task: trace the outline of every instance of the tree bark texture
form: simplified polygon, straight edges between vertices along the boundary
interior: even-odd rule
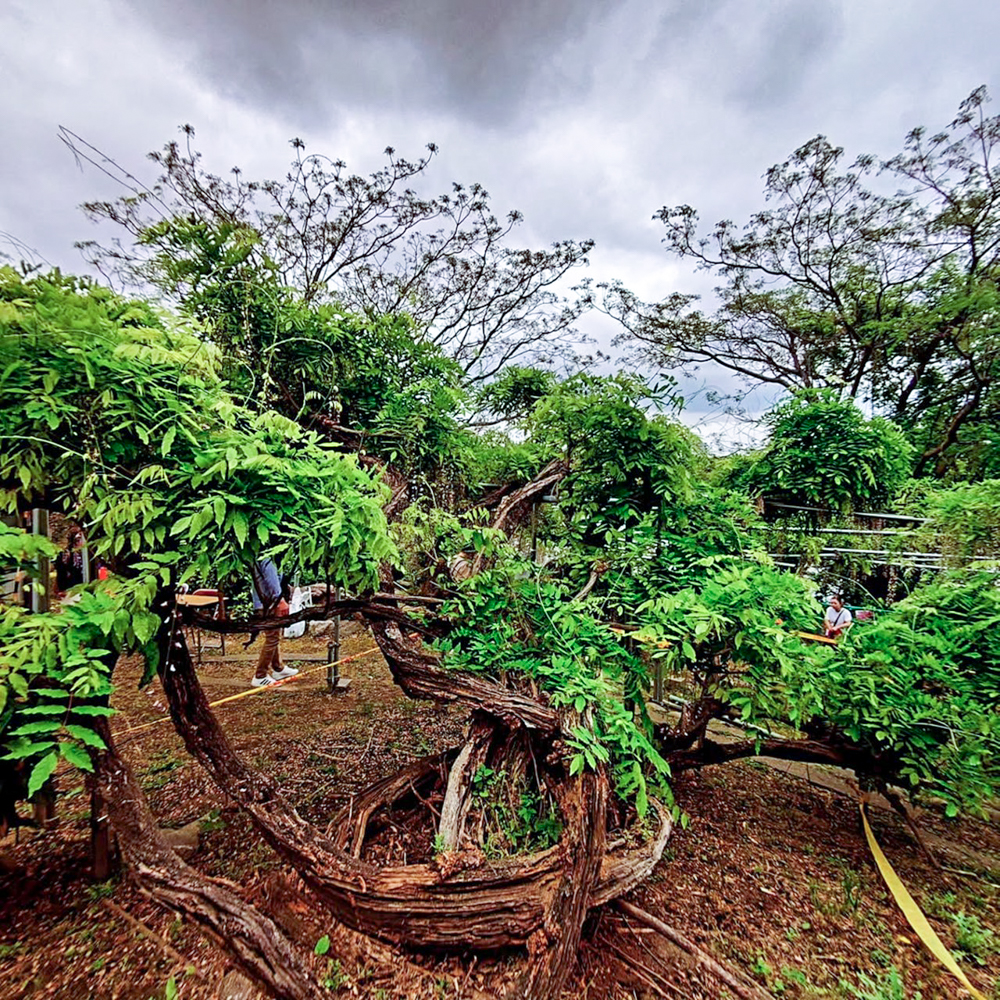
[[[239,968],[270,994],[286,1000],[320,1000],[327,995],[314,976],[307,957],[284,934],[273,921],[227,887],[196,872],[162,841],[142,789],[117,751],[105,719],[95,720],[108,749],[93,753],[95,787],[103,801],[129,871],[144,892],[169,911],[180,912],[223,946]]]
[[[487,759],[494,736],[494,727],[486,720],[476,719],[471,726],[469,736],[459,752],[449,772],[438,828],[438,836],[441,849],[445,851],[454,851],[458,849],[471,803],[473,779],[478,769]]]
[[[607,775],[603,772],[583,773],[558,786],[557,796],[565,824],[561,844],[565,859],[553,899],[542,926],[529,941],[529,953],[533,958],[525,978],[509,996],[509,1000],[519,997],[556,998],[560,995],[575,965],[584,923],[600,878],[606,843],[606,821],[608,786]]]
[[[174,723],[188,750],[209,772],[219,787],[245,810],[265,840],[289,862],[334,915],[351,928],[393,943],[422,948],[488,950],[524,945],[545,922],[560,893],[567,865],[575,857],[571,830],[568,841],[546,851],[444,875],[433,863],[378,868],[353,856],[359,842],[356,830],[334,839],[304,821],[268,776],[250,770],[233,750],[208,705],[176,619],[167,615],[169,624],[160,631],[161,676]],[[483,679],[445,671],[391,634],[387,626],[381,635],[394,675],[408,693],[411,686],[433,698],[443,686],[447,695],[473,705],[477,711],[501,720],[508,729],[529,728],[538,736],[559,731],[559,714],[533,699]],[[630,884],[630,871],[620,865],[612,868],[613,878]],[[164,612],[172,605],[171,595],[164,593],[157,601]],[[603,884],[602,897],[613,898],[617,893],[613,884]],[[633,862],[645,868],[645,852]],[[604,852],[595,860],[600,871]],[[401,787],[390,780],[387,789]]]
[[[498,506],[491,521],[491,527],[507,531],[518,517],[519,513],[538,501],[568,474],[569,466],[565,461],[558,459],[550,463],[532,480],[504,498]],[[486,559],[482,553],[477,553],[473,560],[470,575],[475,575],[483,571]]]

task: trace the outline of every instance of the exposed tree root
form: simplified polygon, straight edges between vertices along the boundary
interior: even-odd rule
[[[235,754],[208,706],[179,628],[161,632],[162,679],[174,722],[189,751],[202,763],[222,790],[244,808],[267,842],[286,858],[336,917],[352,928],[393,943],[423,948],[491,950],[526,944],[550,920],[549,916],[562,899],[566,871],[575,865],[577,841],[602,845],[592,860],[601,878],[595,887],[589,884],[580,924],[594,890],[602,900],[612,899],[655,865],[669,831],[668,822],[661,823],[661,834],[639,852],[622,852],[605,871],[603,844],[606,808],[599,816],[600,835],[590,829],[578,810],[571,808],[560,844],[546,851],[445,874],[432,863],[378,868],[354,856],[364,838],[363,827],[380,802],[391,800],[428,769],[426,762],[381,784],[378,794],[363,793],[353,831],[329,837],[303,821],[268,777],[252,771]],[[548,739],[560,730],[559,714],[534,699],[481,678],[446,671],[405,642],[395,630],[376,621],[375,629],[395,675],[408,694],[415,688],[430,697],[458,697],[511,731],[530,730],[537,739]]]
[[[466,819],[471,805],[473,778],[479,767],[485,763],[494,737],[494,726],[484,719],[477,719],[472,724],[467,741],[460,750],[450,770],[442,806],[438,831],[439,848],[444,851],[454,851],[458,849],[464,831]]]
[[[123,759],[117,754],[107,722],[96,720],[108,749],[94,754],[95,780],[107,808],[129,870],[141,889],[164,908],[184,914],[224,947],[242,971],[272,994],[287,1000],[321,1000],[326,994],[313,975],[308,959],[284,934],[273,921],[227,887],[204,876],[184,863],[162,840],[141,788]]]
[[[883,787],[882,792],[885,797],[904,821],[918,847],[930,865],[937,870],[941,870],[941,862],[933,852],[926,840],[920,825],[917,812],[903,794],[898,790],[888,787]]]
[[[302,879],[347,927],[391,943],[422,948],[483,951],[527,945],[533,962],[515,993],[541,1000],[554,1000],[562,990],[575,963],[587,911],[620,896],[645,878],[659,859],[672,829],[667,810],[654,805],[660,821],[655,837],[633,846],[624,837],[608,852],[609,789],[605,771],[567,776],[560,739],[569,722],[542,697],[474,674],[446,670],[416,640],[418,634],[437,634],[441,624],[410,619],[390,593],[373,599],[334,602],[321,588],[311,610],[283,621],[254,621],[257,629],[290,624],[294,620],[352,614],[368,622],[396,682],[409,697],[468,705],[473,719],[465,746],[417,762],[365,790],[331,823],[329,836],[305,823],[267,776],[252,772],[234,752],[208,706],[174,617],[169,592],[157,598],[167,623],[160,633],[161,675],[174,722],[189,751],[208,771],[220,788],[246,811],[264,839],[288,860]],[[498,792],[508,813],[517,816],[526,787],[555,802],[562,820],[561,836],[555,847],[488,863],[474,838],[466,835],[475,777],[484,764],[503,779]],[[379,812],[412,797],[436,813],[430,798],[441,795],[436,844],[444,853],[423,863],[377,866],[365,860],[365,845]],[[492,526],[507,530],[567,473],[565,463],[553,462],[533,481],[503,497],[495,513]],[[210,631],[240,631],[248,623],[209,621],[188,611],[184,615]],[[483,570],[484,556],[472,559],[471,573]]]
[[[330,825],[332,842],[341,850],[348,850],[353,858],[360,858],[372,815],[387,804],[395,802],[410,790],[416,794],[423,790],[444,772],[455,756],[454,750],[439,754],[434,754],[414,762],[392,775],[368,786],[352,800],[348,808],[336,815]]]
[[[624,900],[618,900],[616,905],[625,913],[661,934],[678,947],[692,956],[701,967],[743,1000],[775,1000],[772,995],[751,981],[738,978],[687,937],[646,911]]]
[[[529,953],[534,958],[523,981],[508,996],[510,1000],[522,997],[559,997],[576,962],[582,930],[600,875],[605,848],[608,783],[604,772],[595,774],[585,773],[560,786],[557,795],[565,824],[561,846],[566,855],[555,896],[548,910],[543,924],[529,942]]]
[[[655,969],[620,947],[611,935],[600,935],[590,946],[602,952],[602,958],[609,950],[615,957],[616,975],[623,984],[637,983],[657,996],[672,1000],[678,997],[690,998],[690,994],[682,990],[662,974],[660,969]]]
[[[177,968],[185,970],[193,970],[193,974],[199,978],[204,979],[204,975],[196,967],[192,961],[180,953],[163,937],[109,898],[104,898],[99,901],[101,906],[127,923],[141,935],[159,946],[167,957],[173,959]]]
[[[872,767],[872,759],[865,751],[846,745],[812,739],[794,740],[773,738],[724,743],[706,739],[692,749],[666,750],[665,755],[673,773],[705,766],[758,756],[766,756],[784,760],[831,765],[864,771]]]

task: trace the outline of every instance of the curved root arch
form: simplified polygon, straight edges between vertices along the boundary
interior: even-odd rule
[[[164,591],[156,601],[165,623],[159,634],[162,680],[175,725],[190,752],[204,765],[221,789],[245,810],[265,840],[286,859],[335,916],[351,928],[397,944],[427,948],[483,951],[527,944],[534,961],[515,993],[546,1000],[559,994],[571,971],[588,909],[616,898],[645,879],[659,859],[672,829],[667,810],[654,805],[660,824],[652,839],[621,836],[609,846],[607,833],[618,823],[605,770],[569,776],[559,736],[571,729],[574,718],[553,708],[544,699],[473,674],[446,670],[414,640],[440,627],[410,620],[390,593],[368,600],[332,602],[328,591],[312,609],[291,619],[255,622],[256,629],[287,625],[293,620],[352,613],[367,621],[397,684],[411,697],[466,704],[473,715],[467,743],[409,766],[365,790],[333,824],[337,831],[329,837],[303,820],[267,776],[251,771],[233,750],[208,705],[178,625],[172,595]],[[477,772],[503,774],[510,806],[517,813],[516,796],[525,792],[550,804],[562,822],[557,842],[550,847],[488,861],[482,849],[483,803],[475,834],[469,821]],[[435,835],[436,855],[416,864],[375,864],[364,857],[373,817],[411,796],[424,804],[432,793],[440,797]],[[501,526],[565,476],[565,466],[553,462],[538,479],[505,499],[494,521]],[[245,631],[246,622],[211,622],[194,615],[199,626],[218,631]]]
[[[207,703],[179,629],[162,632],[162,678],[174,721],[190,752],[206,767],[220,788],[246,810],[265,839],[284,856],[339,919],[354,929],[394,943],[422,948],[487,950],[540,942],[561,943],[577,918],[581,926],[588,908],[616,898],[646,877],[660,857],[671,829],[668,814],[662,808],[656,836],[632,847],[623,839],[607,851],[608,808],[607,781],[603,775],[568,777],[554,745],[564,726],[560,713],[539,700],[481,677],[448,671],[404,636],[407,624],[393,608],[367,606],[373,632],[397,683],[412,697],[467,703],[475,714],[467,745],[413,764],[363,792],[347,816],[340,815],[335,836],[327,837],[303,820],[267,776],[253,772],[236,756]],[[537,768],[546,789],[555,797],[562,820],[562,836],[553,848],[491,862],[448,866],[434,859],[417,864],[377,866],[362,859],[370,817],[410,794],[424,795],[436,784],[447,791],[450,777],[458,800],[468,789],[470,775],[489,752],[494,758],[517,756],[521,767]],[[558,914],[570,885],[585,892],[572,916]],[[459,800],[457,847],[465,808]]]

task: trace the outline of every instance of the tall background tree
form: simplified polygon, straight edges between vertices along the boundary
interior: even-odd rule
[[[664,224],[666,251],[719,274],[718,307],[711,315],[692,308],[694,297],[676,293],[656,304],[644,303],[620,284],[607,285],[604,305],[627,329],[623,339],[644,359],[675,366],[720,365],[750,385],[764,383],[785,389],[830,388],[847,397],[861,399],[905,428],[918,448],[917,472],[944,472],[979,451],[979,441],[1000,413],[997,378],[1000,373],[1000,332],[996,302],[1000,262],[1000,178],[995,161],[1000,135],[1000,119],[986,115],[988,93],[980,87],[961,104],[957,117],[939,134],[913,129],[899,154],[885,161],[865,154],[844,170],[844,150],[818,135],[766,173],[765,196],[769,205],[740,226],[726,219],[702,236],[697,213],[691,206],[664,207],[654,216]]]
[[[147,186],[67,130],[62,136],[76,155],[111,173],[130,190],[123,198],[85,204],[88,215],[120,225],[128,237],[103,246],[91,240],[81,246],[103,272],[145,281],[186,301],[205,284],[241,279],[228,273],[233,245],[240,247],[244,262],[273,273],[282,287],[295,289],[306,304],[334,301],[365,316],[410,315],[421,338],[455,359],[471,382],[487,380],[508,364],[549,360],[581,340],[574,325],[587,303],[585,294],[568,299],[559,289],[564,276],[587,263],[592,241],[562,240],[543,250],[511,246],[511,236],[523,217],[515,210],[498,220],[483,186],[454,184],[450,191],[427,197],[412,188],[437,150],[433,144],[420,160],[406,160],[387,147],[387,164],[367,177],[349,173],[344,161],[306,152],[302,140],[292,140],[295,158],[282,180],[246,180],[236,167],[230,180],[205,170],[192,144],[194,129],[185,125],[183,142],[173,142],[149,156],[160,172],[155,182]]]

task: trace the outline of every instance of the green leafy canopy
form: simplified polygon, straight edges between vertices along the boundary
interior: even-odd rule
[[[57,688],[72,698],[106,698],[115,654],[125,648],[144,648],[152,657],[152,638],[160,623],[149,609],[158,589],[189,580],[247,579],[250,565],[264,556],[358,593],[375,587],[379,562],[394,555],[380,505],[387,491],[348,458],[278,413],[248,411],[232,399],[218,374],[218,355],[194,327],[88,282],[55,274],[27,280],[5,267],[0,272],[0,504],[11,513],[23,502],[61,509],[85,526],[90,546],[113,569],[113,577],[57,613],[27,616],[15,608],[5,610],[0,633],[1,736],[15,755],[25,755],[29,736],[47,761],[55,751],[49,738],[61,729],[24,731],[22,717],[45,707],[35,705],[35,685]],[[0,549],[8,558],[24,559],[41,551],[37,543],[7,533]],[[59,723],[87,746],[86,725]]]

